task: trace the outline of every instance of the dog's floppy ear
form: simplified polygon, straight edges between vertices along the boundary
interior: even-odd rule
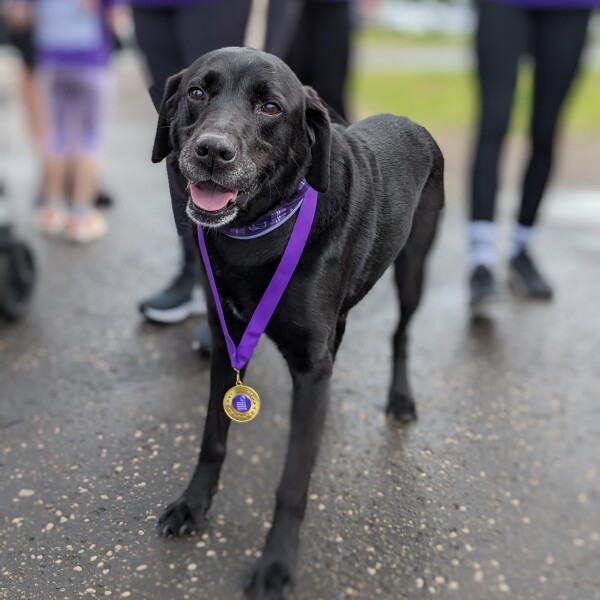
[[[166,83],[162,99],[157,98],[161,91],[156,87],[151,88],[150,94],[155,105],[158,111],[158,121],[152,154],[152,162],[157,163],[166,158],[172,149],[171,145],[170,130],[170,122],[174,112],[176,99],[175,96],[178,90],[185,71],[185,70],[170,77]]]
[[[315,90],[308,86],[304,86],[305,104],[305,120],[311,148],[311,162],[306,177],[307,182],[318,192],[324,192],[328,189],[329,183],[331,148],[331,129],[328,111]]]

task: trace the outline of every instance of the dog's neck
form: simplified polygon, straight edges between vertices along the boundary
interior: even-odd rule
[[[283,204],[279,203],[277,208],[273,209],[257,218],[252,223],[235,227],[231,226],[224,226],[219,228],[218,232],[228,237],[241,240],[248,240],[257,238],[268,234],[278,228],[294,216],[302,204],[305,195],[309,187],[304,179],[299,184],[291,199]]]

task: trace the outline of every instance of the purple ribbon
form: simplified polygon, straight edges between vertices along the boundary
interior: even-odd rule
[[[198,225],[198,239],[202,257],[216,306],[231,362],[233,368],[239,370],[247,364],[261,336],[264,332],[295,271],[306,244],[312,225],[316,209],[318,193],[309,186],[307,190],[287,245],[279,264],[270,282],[252,316],[237,348],[229,334],[207,250],[202,228]]]

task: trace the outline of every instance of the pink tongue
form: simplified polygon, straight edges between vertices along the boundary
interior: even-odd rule
[[[191,198],[194,204],[200,208],[207,211],[217,211],[227,206],[229,202],[236,199],[237,195],[237,191],[229,190],[212,182],[208,182],[197,185],[190,185]]]

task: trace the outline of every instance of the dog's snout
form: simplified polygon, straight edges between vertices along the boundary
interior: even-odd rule
[[[220,166],[224,166],[234,161],[237,154],[237,150],[231,141],[224,137],[215,135],[204,135],[198,139],[196,146],[196,154],[202,161],[211,165]]]

